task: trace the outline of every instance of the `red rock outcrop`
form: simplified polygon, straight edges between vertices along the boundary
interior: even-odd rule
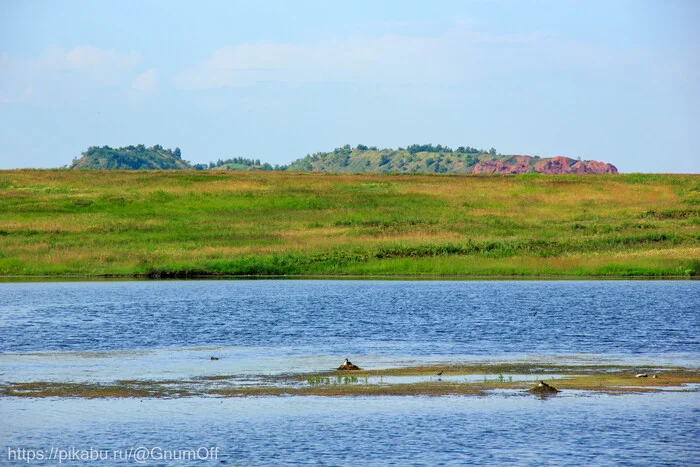
[[[482,161],[475,164],[472,170],[472,174],[512,174],[527,173],[530,169],[530,161],[531,157],[527,156],[513,156],[511,159],[506,162],[493,160]]]
[[[614,165],[607,163],[596,161],[578,161],[573,165],[571,167],[573,173],[581,173],[604,174],[614,174],[619,173],[617,169]]]
[[[558,156],[553,158],[544,160],[534,165],[534,170],[539,173],[548,174],[613,174],[618,173],[617,168],[611,164],[595,161],[577,161],[573,159],[561,156]]]
[[[560,156],[549,159],[535,159],[529,156],[513,156],[505,161],[499,160],[487,160],[481,161],[474,165],[471,173],[476,174],[518,174],[527,173],[534,170],[535,172],[545,174],[614,174],[618,173],[617,168],[611,164],[597,161],[586,161],[576,160],[566,157]]]

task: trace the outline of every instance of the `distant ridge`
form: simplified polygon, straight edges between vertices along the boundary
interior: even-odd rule
[[[477,174],[516,174],[531,173],[554,174],[614,174],[619,172],[613,164],[589,160],[583,161],[566,157],[542,158],[523,155],[505,155],[497,154],[494,148],[488,151],[467,147],[460,147],[454,150],[448,147],[427,145],[415,145],[396,150],[371,148],[361,145],[354,148],[347,145],[328,153],[317,153],[292,162],[286,170],[295,171],[336,172],[444,173]]]
[[[531,173],[554,174],[614,174],[619,172],[614,165],[599,161],[574,159],[566,157],[541,158],[537,156],[498,154],[494,148],[487,151],[466,146],[454,149],[444,146],[427,144],[395,149],[380,149],[359,144],[354,148],[346,145],[331,152],[318,152],[296,160],[287,166],[271,165],[258,159],[236,158],[201,164],[192,164],[182,159],[180,150],[163,149],[159,144],[147,149],[144,145],[130,146],[114,149],[107,146],[90,148],[71,164],[70,168],[133,170],[266,170],[353,173],[377,172],[382,173],[444,173],[467,174],[518,174]]]

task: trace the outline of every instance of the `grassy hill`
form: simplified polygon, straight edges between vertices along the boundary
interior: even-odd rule
[[[105,169],[128,170],[159,170],[188,169],[192,168],[188,162],[181,159],[180,150],[176,147],[175,151],[165,149],[158,145],[148,148],[143,145],[139,145],[113,149],[108,146],[98,147],[90,147],[86,152],[82,153],[82,157],[73,161],[69,168],[76,169]]]
[[[473,167],[483,156],[496,157],[495,150],[493,155],[481,150],[470,148],[455,152],[440,145],[436,146],[428,145],[421,146],[415,145],[408,148],[390,149],[381,149],[359,145],[355,149],[347,145],[330,152],[319,152],[294,161],[289,166],[289,171],[309,171],[350,173],[373,172],[396,173],[404,172],[453,173],[471,173]]]
[[[361,173],[365,172],[386,173],[452,173],[463,174],[496,173],[510,174],[517,173],[549,173],[553,174],[572,173],[617,173],[617,169],[612,165],[593,161],[579,161],[564,157],[550,158],[498,154],[493,148],[488,151],[468,147],[460,147],[454,150],[440,145],[429,145],[414,145],[396,150],[390,149],[381,149],[359,145],[355,149],[347,145],[330,152],[319,152],[294,161],[289,166],[289,171],[303,171],[345,173]]]
[[[154,277],[185,276],[200,274],[328,275],[559,276],[691,276],[700,274],[700,175],[638,175],[542,176],[537,174],[510,176],[339,174],[233,171],[122,171],[18,170],[0,172],[0,276],[35,275],[142,275]]]
[[[503,174],[539,173],[554,174],[586,174],[617,173],[617,169],[610,164],[594,161],[579,161],[565,157],[545,158],[515,155],[500,155],[493,148],[488,151],[475,149],[468,146],[455,149],[428,144],[396,149],[379,149],[362,145],[352,148],[348,145],[328,153],[319,152],[294,161],[288,166],[273,165],[259,160],[239,157],[202,164],[192,164],[182,159],[179,147],[172,151],[157,145],[150,148],[140,145],[113,149],[108,146],[89,148],[80,159],[75,159],[69,168],[76,169],[159,170],[188,169],[202,170],[289,171],[347,173],[418,173]]]

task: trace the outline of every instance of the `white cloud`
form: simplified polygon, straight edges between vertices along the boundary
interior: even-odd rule
[[[40,56],[28,58],[15,58],[4,54],[0,55],[0,103],[15,103],[49,95],[60,96],[67,98],[74,93],[79,93],[90,87],[105,85],[128,85],[128,72],[143,61],[141,54],[135,51],[125,53],[112,49],[104,49],[88,46],[80,46],[69,50],[52,47],[47,48]]]
[[[497,35],[458,31],[453,31],[438,37],[418,37],[387,35],[376,38],[345,38],[305,44],[262,42],[240,44],[215,50],[209,58],[192,68],[183,70],[176,74],[173,80],[175,86],[182,89],[207,89],[229,87],[246,87],[265,82],[309,83],[318,82],[351,82],[409,84],[452,84],[482,77],[486,74],[507,72],[524,68],[555,67],[592,67],[615,66],[630,60],[630,55],[625,51],[606,50],[583,44],[568,42],[536,33],[515,35],[509,34]]]
[[[149,90],[154,88],[158,82],[159,76],[158,69],[152,68],[141,74],[134,80],[131,87],[136,90],[143,91]]]
[[[56,47],[48,47],[40,56],[33,58],[11,58],[6,55],[0,56],[0,71],[14,73],[22,72],[55,71],[73,70],[78,71],[103,72],[125,70],[141,63],[143,59],[140,53],[133,51],[127,54],[120,53],[115,49],[104,49],[88,46],[79,46],[67,51]]]
[[[72,67],[93,70],[120,69],[129,68],[142,62],[142,57],[138,52],[132,51],[128,55],[120,54],[116,49],[104,49],[88,46],[78,46],[67,52],[63,58],[68,65]]]
[[[439,76],[438,81],[450,80],[449,76],[434,73],[434,68],[447,66],[451,59],[459,59],[452,51],[459,50],[443,46],[451,38],[421,39],[386,35],[376,39],[351,38],[312,44],[284,44],[265,42],[238,45],[215,50],[210,59],[193,68],[178,73],[173,81],[177,88],[197,89],[250,86],[260,82],[271,81],[300,82],[358,81],[381,82],[432,82]]]

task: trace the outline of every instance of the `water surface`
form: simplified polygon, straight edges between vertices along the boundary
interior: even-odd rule
[[[594,465],[693,465],[700,457],[700,442],[697,435],[700,413],[698,393],[686,394],[671,393],[618,396],[564,393],[559,397],[544,400],[516,395],[502,395],[483,397],[368,397],[346,398],[303,397],[225,399],[193,398],[170,400],[128,400],[117,403],[109,400],[0,400],[2,410],[15,415],[0,430],[4,445],[38,449],[73,446],[77,449],[125,450],[141,446],[173,450],[215,446],[219,448],[218,459],[183,463],[187,465],[236,465],[265,466],[297,465]],[[18,466],[21,462],[8,462],[6,450],[0,453],[0,462]],[[103,462],[99,465],[135,465],[122,462]],[[181,465],[177,463],[160,463],[150,460],[147,465]],[[54,462],[34,462],[33,465],[58,465]]]
[[[366,369],[443,362],[516,362],[700,366],[700,283],[653,281],[346,281],[268,280],[264,281],[204,281],[0,283],[0,381],[108,381],[122,379],[177,379],[221,375],[239,375],[242,381],[273,374],[323,371],[337,366],[346,356]],[[140,399],[38,399],[0,398],[0,414],[6,423],[0,425],[0,463],[27,464],[8,460],[8,449],[86,448],[115,449],[143,446],[170,449],[218,446],[221,457],[197,462],[209,465],[428,465],[655,464],[688,465],[700,459],[699,430],[700,401],[699,392],[615,395],[568,391],[544,401],[517,391],[496,391],[485,397],[311,397]],[[114,460],[99,465],[128,465]],[[172,465],[151,460],[146,465]]]
[[[700,283],[691,281],[460,281],[448,282],[388,281],[274,281],[217,281],[0,283],[0,330],[5,337],[0,343],[0,352],[127,350],[208,346],[282,348],[289,354],[309,353],[309,349],[324,349],[323,354],[445,356],[455,355],[556,354],[580,353],[613,356],[692,354],[699,344],[700,318],[697,312],[700,301]]]

